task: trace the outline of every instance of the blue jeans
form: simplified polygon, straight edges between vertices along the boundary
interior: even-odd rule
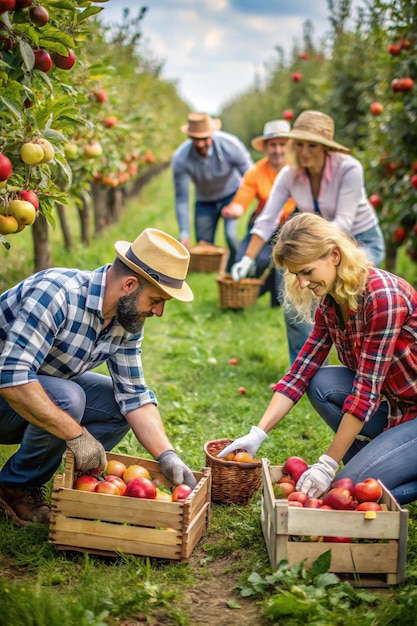
[[[303,345],[308,338],[313,328],[313,324],[305,322],[296,321],[296,311],[288,307],[284,307],[284,314],[288,343],[290,360],[291,364],[293,363]],[[366,231],[355,236],[355,239],[363,244],[363,248],[366,252],[369,258],[374,262],[375,266],[380,267],[385,258],[385,243],[381,229],[378,225]]]
[[[344,467],[338,474],[338,478],[349,477],[356,483],[370,477],[378,479],[389,489],[400,504],[406,504],[417,499],[417,419],[408,421],[386,430],[388,414],[388,405],[386,401],[382,401],[379,408],[369,421],[365,423],[359,436],[352,445],[343,459]],[[345,399],[351,392],[355,373],[344,366],[329,366],[321,368],[311,380],[307,392],[308,397],[314,408],[335,433],[342,419],[342,410]]]
[[[282,275],[281,271],[274,267],[272,267],[261,288],[259,293],[259,297],[265,293],[270,292],[270,297],[271,307],[275,307],[280,305],[279,298],[279,294],[281,290],[282,282]],[[256,266],[256,271],[255,276],[259,278],[265,271],[272,261],[272,255],[273,247],[268,243],[266,243],[258,254],[255,260]],[[244,255],[251,239],[251,234],[247,233],[243,240],[240,242],[238,251],[236,257],[236,262],[240,260]]]
[[[68,380],[49,376],[39,376],[39,381],[52,402],[61,409],[69,414],[79,423],[86,427],[89,432],[102,443],[106,450],[110,450],[121,441],[130,428],[116,403],[111,377],[102,374],[87,372],[72,380]],[[0,471],[0,482],[13,485],[40,486],[48,482],[60,465],[66,448],[65,442],[42,429],[26,421],[11,408],[6,401],[0,398],[0,444],[20,444],[19,448],[8,460]]]
[[[229,205],[235,194],[233,193],[224,198],[214,201],[196,201],[195,206],[195,230],[197,242],[204,241],[211,243],[215,243],[215,236],[218,223],[221,217],[221,212],[224,206]],[[238,221],[236,218],[230,219],[226,218],[224,221],[224,234],[229,250],[229,255],[226,268],[226,271],[230,271],[231,266],[234,264],[238,247]]]

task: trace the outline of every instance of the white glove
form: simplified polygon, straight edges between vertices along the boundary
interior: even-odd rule
[[[160,464],[160,468],[162,472],[170,481],[173,485],[186,484],[193,489],[197,483],[192,471],[185,465],[174,450],[170,449],[160,454],[156,459]]]
[[[254,457],[258,449],[262,443],[268,436],[263,430],[256,426],[252,426],[248,434],[235,440],[217,455],[220,459],[231,452],[238,450],[245,450]]]
[[[231,268],[231,276],[233,281],[238,282],[244,278],[250,275],[254,275],[255,265],[255,260],[250,257],[245,255],[240,261],[234,264]]]
[[[314,464],[302,474],[297,483],[296,490],[305,493],[310,497],[314,497],[318,498],[327,490],[334,479],[338,467],[338,463],[328,455],[325,454],[320,456],[318,462]]]

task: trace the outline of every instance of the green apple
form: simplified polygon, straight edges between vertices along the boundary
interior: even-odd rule
[[[39,138],[38,142],[41,146],[42,147],[44,152],[44,156],[41,161],[43,163],[47,163],[53,160],[53,159],[55,155],[55,150],[53,146],[48,140],[44,138]]]
[[[98,141],[94,141],[89,144],[84,145],[84,156],[89,159],[91,158],[95,158],[99,156],[103,153],[103,150],[101,145]]]

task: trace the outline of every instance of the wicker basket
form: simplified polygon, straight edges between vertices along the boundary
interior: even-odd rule
[[[190,259],[189,272],[211,273],[221,271],[222,263],[227,257],[227,251],[225,248],[219,247],[209,243],[199,242],[198,244],[190,249]]]
[[[247,278],[243,279],[239,282],[234,282],[231,278],[228,274],[216,277],[219,290],[219,299],[220,307],[226,309],[243,309],[253,305],[256,301],[259,294],[259,291],[264,282],[263,278]]]
[[[233,441],[230,439],[222,439],[205,442],[204,449],[206,456],[206,464],[211,470],[212,482],[211,501],[223,504],[238,504],[247,505],[256,492],[261,488],[262,482],[262,464],[261,460],[257,460],[252,463],[247,463],[228,461],[217,458],[217,454]]]

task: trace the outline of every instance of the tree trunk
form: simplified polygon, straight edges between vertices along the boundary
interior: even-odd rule
[[[124,197],[123,191],[120,187],[109,189],[108,198],[109,222],[114,224],[118,222],[120,218],[123,209]]]
[[[82,206],[79,210],[80,221],[81,229],[81,242],[88,247],[90,238],[90,227],[91,207],[91,203],[88,193],[84,193],[82,199]]]
[[[105,228],[109,223],[108,191],[108,188],[102,185],[93,183],[91,186],[91,192],[93,204],[94,218],[94,231],[96,236],[102,234]]]
[[[60,223],[64,241],[64,245],[67,250],[73,249],[74,244],[73,240],[67,220],[65,208],[61,203],[57,203],[57,209]]]
[[[49,240],[48,222],[44,216],[39,213],[32,227],[32,233],[34,253],[34,272],[37,272],[41,270],[51,268],[51,256]]]

